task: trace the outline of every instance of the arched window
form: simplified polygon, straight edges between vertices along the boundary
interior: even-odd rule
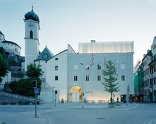
[[[30,34],[30,38],[33,38],[33,31],[31,29]]]

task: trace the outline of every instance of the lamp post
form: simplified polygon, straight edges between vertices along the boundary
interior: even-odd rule
[[[126,100],[126,104],[128,107],[128,95],[130,91],[130,87],[131,86],[127,85],[127,89]]]

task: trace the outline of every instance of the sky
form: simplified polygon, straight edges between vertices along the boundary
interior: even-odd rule
[[[90,40],[96,40],[96,42],[113,41],[134,41],[134,66],[137,61],[142,59],[144,54],[146,54],[148,49],[150,49],[153,41],[154,36],[156,36],[156,0],[0,0],[0,29],[3,33],[5,35],[5,39],[15,42],[22,47],[21,53],[24,55],[24,43],[25,27],[23,19],[25,14],[29,11],[31,11],[32,3],[34,7],[34,12],[39,16],[40,20],[40,30],[39,34],[40,50],[41,51],[47,46],[53,54],[56,54],[66,49],[67,49],[67,44],[70,44],[77,53],[78,51],[78,42],[90,42]]]

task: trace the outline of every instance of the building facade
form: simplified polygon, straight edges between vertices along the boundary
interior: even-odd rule
[[[139,65],[138,69],[136,73],[134,73],[135,77],[136,80],[134,80],[135,88],[139,90],[139,88],[140,86],[142,87],[143,86],[143,91],[143,95],[140,95],[143,97],[143,101],[146,102],[156,102],[156,37],[154,37],[153,42],[151,46],[151,50],[147,50],[147,54],[144,54],[143,58],[140,65]],[[140,78],[141,79],[143,79],[143,85],[142,84],[140,85],[139,82],[139,74],[141,75]],[[141,87],[141,93],[142,93],[142,89]],[[138,78],[137,76],[136,74],[138,74]],[[143,75],[142,73],[143,70]],[[136,91],[138,90],[134,90]],[[138,92],[134,92],[136,93]],[[138,93],[137,95],[139,95]]]
[[[122,100],[127,100],[125,99],[134,94],[133,73],[133,60],[134,46],[133,42],[97,42],[94,40],[88,43],[79,43],[79,50],[77,54],[69,44],[68,45],[67,49],[55,55],[52,54],[48,48],[46,48],[39,54],[39,17],[34,13],[32,8],[32,10],[25,14],[24,23],[25,21],[25,72],[28,64],[33,63],[39,64],[44,72],[43,76],[41,77],[42,83],[42,88],[41,92],[40,99],[46,102],[62,102],[60,101],[67,102],[105,102],[109,100],[110,94],[104,91],[104,88],[102,84],[103,80],[102,70],[105,69],[105,65],[108,60],[111,60],[115,65],[117,69],[117,76],[118,80],[114,83],[119,83],[119,87],[120,91],[117,93],[113,94],[114,99],[117,99],[117,97]]]
[[[57,92],[58,100],[61,101],[62,100],[66,102],[105,102],[109,101],[110,95],[109,93],[105,92],[102,83],[104,81],[103,78],[102,70],[105,69],[105,63],[109,60],[110,60],[114,63],[115,63],[117,70],[117,75],[118,80],[117,79],[116,84],[118,81],[120,91],[119,92],[114,94],[114,99],[118,98],[121,99],[126,99],[126,95],[128,98],[129,96],[134,94],[133,77],[133,42],[115,42],[114,44],[118,44],[122,50],[119,52],[116,51],[111,47],[107,47],[108,51],[108,54],[105,50],[105,54],[102,50],[105,44],[106,43],[101,44],[98,51],[99,50],[101,49],[102,53],[95,51],[91,51],[91,54],[87,51],[83,52],[83,54],[80,50],[77,54],[69,44],[67,49],[61,52],[53,57],[48,61],[47,62],[47,73],[46,80],[49,85],[54,89],[58,91]],[[131,52],[127,52],[122,49],[123,44],[127,45],[131,45]],[[89,45],[91,44],[94,45],[90,47],[93,47],[99,44],[99,43],[93,42],[89,43],[84,43]],[[84,49],[85,46],[81,46],[81,50]],[[114,50],[114,52],[110,53],[110,49]],[[95,48],[88,48],[93,50]],[[111,43],[112,45],[110,46],[113,46],[113,43]]]
[[[134,101],[139,102],[143,102],[144,100],[143,95],[144,97],[144,87],[143,74],[143,70],[142,63],[140,60],[136,65],[134,71],[134,90],[135,96],[134,97]]]
[[[36,60],[39,55],[39,31],[40,27],[39,23],[40,23],[38,15],[35,14],[32,7],[32,10],[25,14],[24,20],[25,24],[25,39],[24,37],[25,41],[25,72],[27,69],[27,65],[29,65],[29,64],[34,62],[35,58]]]

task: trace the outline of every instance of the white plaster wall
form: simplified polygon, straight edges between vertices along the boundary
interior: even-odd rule
[[[59,100],[64,99],[66,102],[67,98],[67,50],[64,51],[58,54],[51,59],[47,62],[47,69],[46,80],[49,85],[58,91],[59,96]],[[58,66],[58,71],[55,71],[55,66]],[[56,82],[55,80],[55,76],[58,76],[58,80]],[[55,60],[55,58],[58,58],[58,60]]]
[[[21,48],[18,46],[14,44],[10,43],[2,43],[2,47],[4,48],[5,52],[9,52],[10,55],[19,55],[20,57],[21,52]]]
[[[25,38],[30,38],[30,32],[32,29],[33,33],[33,38],[35,39],[39,39],[39,32],[40,26],[38,22],[37,21],[29,20],[24,20],[25,22]]]
[[[34,60],[37,59],[37,58],[39,54],[39,42],[38,37],[39,39],[39,33],[38,35],[39,31],[39,26],[38,22],[31,20],[24,20],[25,22],[25,72],[27,69],[27,65],[31,64],[29,63],[34,63]],[[33,39],[30,39],[30,30],[34,31],[33,32]]]
[[[99,64],[103,67],[101,68],[104,69],[104,59],[105,57],[105,61],[111,60],[115,63],[117,68],[118,78],[117,82],[119,83],[120,91],[117,93],[115,93],[115,100],[117,96],[119,99],[121,94],[126,94],[127,92],[127,85],[130,85],[130,93],[128,94],[132,94],[134,93],[133,74],[133,53],[117,53],[119,54],[113,53],[112,54],[106,53],[107,54],[101,53],[100,54],[96,53],[98,54],[93,54],[94,61],[93,62],[92,68],[89,74],[89,71],[85,69],[86,65],[90,65],[91,64],[92,54],[68,54],[68,77],[67,82],[68,86],[67,91],[69,93],[71,87],[76,85],[81,87],[83,92],[84,92],[84,98],[86,98],[88,100],[95,100],[93,101],[103,100],[108,101],[111,95],[104,91],[103,85],[101,83],[103,82],[103,78],[102,71],[97,69],[97,65]],[[78,70],[73,70],[73,65],[78,65]],[[98,75],[102,77],[102,79],[101,81],[97,81],[97,77]],[[125,75],[125,81],[121,81],[121,75]],[[86,82],[86,76],[89,75],[90,77],[90,81]],[[121,69],[121,64],[125,64],[125,69]],[[78,81],[74,81],[74,76],[78,76]],[[68,96],[68,101],[69,99],[69,95]]]
[[[41,65],[41,68],[44,73],[43,74],[41,77],[43,79],[44,78],[46,82],[46,76],[47,72],[46,74],[47,68],[47,62],[43,60],[38,60],[40,61],[35,61],[35,62],[37,65]]]
[[[75,52],[72,47],[68,44],[68,53],[75,53]]]

